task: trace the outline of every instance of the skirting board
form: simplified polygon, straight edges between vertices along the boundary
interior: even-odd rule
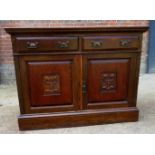
[[[93,125],[109,123],[128,122],[136,121],[138,120],[139,112],[137,108],[135,107],[128,107],[126,108],[121,108],[98,110],[88,110],[76,112],[71,112],[55,113],[42,114],[38,115],[32,114],[21,115],[18,117],[19,129],[22,130],[44,129],[51,128],[66,127],[70,127],[88,125]]]

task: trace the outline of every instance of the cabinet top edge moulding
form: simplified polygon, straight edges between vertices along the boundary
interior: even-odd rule
[[[147,27],[79,27],[57,28],[5,28],[6,32],[10,34],[16,34],[21,33],[19,34],[24,33],[22,34],[35,33],[63,33],[67,32],[74,33],[91,32],[101,32],[99,33],[104,32],[104,33],[107,32],[144,32],[148,30],[150,28],[146,26]]]

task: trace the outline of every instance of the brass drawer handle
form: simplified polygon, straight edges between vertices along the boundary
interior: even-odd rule
[[[69,41],[59,41],[57,47],[60,48],[69,48]]]
[[[102,47],[103,43],[102,41],[93,41],[92,40],[91,45],[93,48],[98,48]]]
[[[123,47],[129,47],[129,46],[131,42],[130,40],[120,40],[120,46]]]
[[[25,44],[27,44],[27,48],[32,49],[38,48],[38,42],[36,41],[29,41]]]

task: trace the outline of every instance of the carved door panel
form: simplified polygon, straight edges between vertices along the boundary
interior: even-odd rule
[[[102,107],[106,108],[111,107],[121,107],[130,106],[130,100],[132,96],[132,93],[129,88],[129,84],[133,84],[132,82],[136,76],[130,74],[131,70],[131,65],[135,63],[135,57],[129,54],[119,55],[121,54],[115,54],[111,55],[111,54],[106,55],[102,54],[97,54],[99,55],[94,55],[84,56],[83,61],[84,61],[83,80],[83,103],[86,109],[87,108],[95,108]],[[134,67],[132,73],[135,73],[135,71]]]
[[[76,56],[51,56],[45,57],[37,56],[33,57],[25,56],[22,59],[21,63],[23,76],[25,75],[24,72],[26,72],[27,77],[25,77],[25,81],[23,84],[24,89],[22,90],[29,90],[24,92],[24,95],[24,96],[29,104],[29,105],[30,106],[25,108],[30,110],[28,111],[38,112],[55,111],[59,111],[76,109],[80,106],[77,99],[78,95],[77,86],[78,80],[79,80],[77,75],[78,69],[78,61]],[[26,94],[25,92],[29,92],[29,94]]]

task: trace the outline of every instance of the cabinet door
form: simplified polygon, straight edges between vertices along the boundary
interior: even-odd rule
[[[28,112],[40,112],[61,111],[77,109],[78,109],[79,106],[78,101],[78,93],[77,89],[78,85],[77,85],[79,80],[78,75],[78,58],[75,56],[63,56],[59,55],[61,56],[23,56],[20,61],[21,71],[21,77],[23,81],[21,83],[23,92],[25,111]]]
[[[100,54],[92,55],[94,54],[88,55],[83,57],[83,63],[84,61],[83,68],[83,103],[85,108],[102,108],[100,107],[106,108],[121,107],[132,106],[135,104],[136,100],[135,96],[136,92],[135,89],[137,88],[135,87],[137,80],[137,75],[136,73],[138,68],[136,67],[137,62],[136,58],[138,58],[136,53],[131,54],[118,54],[114,53],[116,54]]]

